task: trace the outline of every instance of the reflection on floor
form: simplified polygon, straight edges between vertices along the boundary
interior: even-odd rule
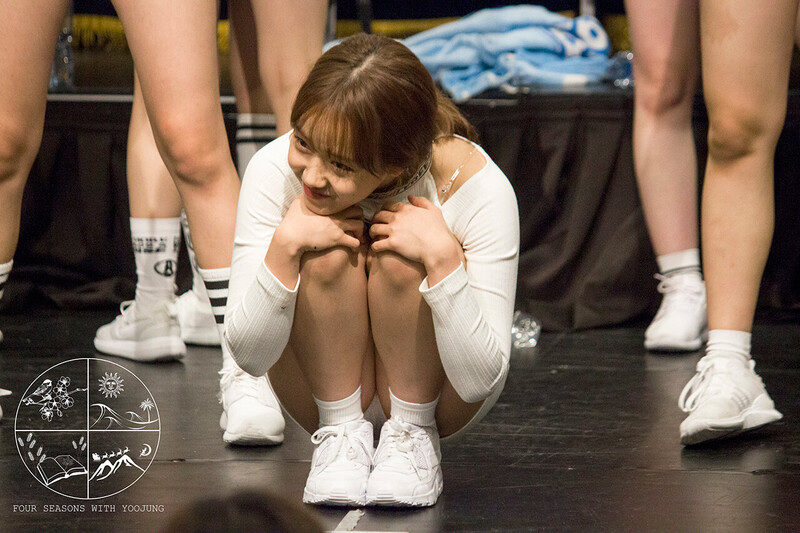
[[[643,327],[544,335],[534,353],[515,353],[505,391],[489,416],[463,440],[443,446],[444,494],[435,507],[419,510],[366,510],[354,530],[405,531],[561,530],[576,531],[800,531],[800,361],[797,356],[800,330],[795,323],[758,324],[753,339],[759,371],[785,420],[737,439],[692,449],[679,446],[677,427],[683,415],[676,406],[680,390],[693,373],[699,353],[678,356],[646,353],[641,346]],[[182,505],[193,500],[246,487],[266,488],[300,502],[312,449],[308,435],[289,423],[284,444],[274,448],[237,448],[224,445],[218,425],[220,407],[217,402],[219,354],[214,349],[191,347],[184,362],[165,364],[138,364],[97,354],[91,345],[94,329],[112,318],[112,312],[48,312],[26,315],[0,315],[5,341],[0,347],[0,385],[14,393],[0,399],[5,415],[0,425],[0,531],[152,531]],[[332,531],[347,516],[348,509],[307,507]],[[103,426],[86,432],[84,412],[104,404]],[[130,427],[154,430],[147,438]]]

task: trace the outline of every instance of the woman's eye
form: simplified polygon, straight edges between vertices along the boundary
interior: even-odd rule
[[[336,162],[332,162],[332,166],[337,169],[337,171],[341,172],[346,173],[352,172],[354,170],[352,168],[342,163]]]
[[[309,146],[304,139],[303,139],[299,137],[295,136],[296,142],[299,148],[305,151],[310,151],[310,147]]]

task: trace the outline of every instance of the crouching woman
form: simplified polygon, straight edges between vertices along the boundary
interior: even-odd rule
[[[224,339],[239,367],[255,376],[266,374],[287,413],[311,434],[315,446],[303,501],[316,504],[415,506],[434,505],[443,488],[439,439],[465,432],[486,414],[502,391],[509,367],[510,337],[518,265],[519,227],[516,197],[506,177],[474,140],[474,129],[448,100],[439,94],[427,70],[405,46],[386,37],[357,35],[328,50],[316,63],[297,96],[291,116],[293,130],[257,152],[246,171],[240,195]],[[384,420],[376,450],[373,446],[373,424]],[[374,408],[364,414],[377,396],[381,408]]]

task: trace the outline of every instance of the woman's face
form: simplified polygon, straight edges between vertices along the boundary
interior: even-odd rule
[[[329,158],[315,148],[310,141],[310,137],[297,129],[291,134],[288,162],[294,173],[302,183],[305,202],[310,211],[320,215],[332,215],[358,203],[379,187],[392,181],[396,175],[382,177],[376,176],[343,159]]]

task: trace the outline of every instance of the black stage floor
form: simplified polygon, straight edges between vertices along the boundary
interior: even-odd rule
[[[444,493],[435,507],[419,510],[367,510],[354,527],[359,531],[800,531],[800,365],[796,356],[800,331],[795,323],[759,323],[753,335],[759,370],[785,420],[737,439],[702,447],[682,448],[678,441],[678,425],[682,418],[676,401],[700,354],[662,355],[646,353],[641,346],[641,326],[544,335],[534,353],[515,353],[505,391],[489,416],[461,441],[443,446]],[[284,444],[274,448],[239,448],[224,445],[217,423],[220,409],[216,399],[219,356],[215,350],[193,346],[182,363],[141,364],[99,355],[92,349],[93,330],[113,317],[113,313],[48,311],[36,314],[0,316],[5,341],[0,348],[0,386],[13,390],[13,395],[0,399],[6,415],[0,423],[0,531],[152,531],[186,502],[247,487],[265,488],[300,502],[312,449],[308,436],[290,423]],[[83,400],[54,417],[51,428],[31,412],[38,405],[16,407],[47,376],[73,375],[67,393],[87,382],[91,399],[121,400],[124,391],[133,393],[134,410],[160,421],[159,432],[151,433],[152,451],[131,443],[131,454],[155,457],[133,485],[90,489],[86,474],[52,483],[49,489],[27,469],[48,447],[90,461],[78,425],[65,422],[91,402]],[[345,509],[308,507],[330,531],[359,517]],[[90,451],[122,454],[122,447],[91,434]],[[149,392],[138,385],[136,377],[150,390],[153,408],[137,401]],[[117,394],[99,395],[98,382],[118,388]]]

